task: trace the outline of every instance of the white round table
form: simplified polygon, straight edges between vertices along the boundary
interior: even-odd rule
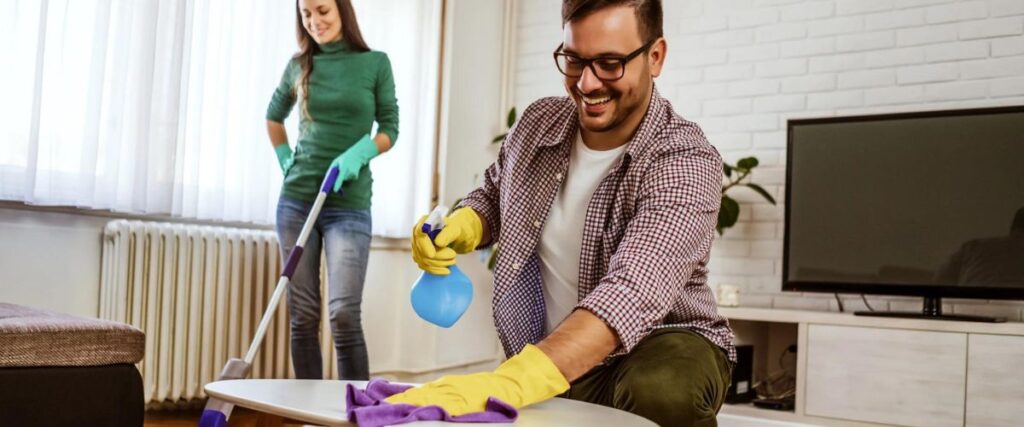
[[[250,379],[246,380],[228,380],[209,383],[205,387],[207,394],[242,407],[295,420],[329,426],[354,426],[347,421],[345,402],[346,384],[351,383],[360,388],[365,388],[366,381],[302,380],[277,380]],[[617,427],[657,427],[654,423],[637,415],[607,407],[567,399],[556,398],[518,410],[519,416],[514,426],[524,427],[562,427],[566,426]],[[466,424],[421,421],[405,425],[419,427],[447,427]],[[472,424],[483,426],[512,426],[504,424]]]

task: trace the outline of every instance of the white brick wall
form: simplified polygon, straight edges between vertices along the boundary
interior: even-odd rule
[[[665,31],[669,47],[666,68],[657,82],[659,89],[685,117],[698,123],[729,162],[750,155],[758,156],[763,166],[753,179],[780,197],[784,187],[785,125],[787,118],[811,117],[1024,104],[1024,0],[665,0]],[[752,193],[736,192],[743,205],[739,223],[714,244],[711,284],[730,283],[744,287],[743,305],[834,310],[838,309],[832,295],[781,293],[782,208],[769,205]],[[560,0],[519,0],[518,46],[515,103],[521,109],[540,96],[563,95],[562,80],[550,58],[550,53],[561,41]],[[1024,303],[948,300],[947,311],[999,315],[1021,321]],[[920,299],[893,297],[869,297],[875,309],[918,309]],[[843,296],[848,308],[864,309],[859,297]]]

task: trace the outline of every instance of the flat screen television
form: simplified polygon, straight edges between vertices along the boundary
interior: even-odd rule
[[[1024,106],[796,120],[789,120],[785,197],[785,224],[783,262],[783,289],[787,291],[922,296],[923,311],[911,313],[857,313],[906,317],[937,317],[990,321],[999,319],[943,315],[941,298],[1024,299]]]

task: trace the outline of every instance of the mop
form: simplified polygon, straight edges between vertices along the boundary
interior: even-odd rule
[[[349,386],[347,391],[348,415],[351,421],[370,426],[409,422],[417,420],[442,420],[456,422],[510,422],[516,419],[517,411],[512,407],[495,399],[489,402],[484,412],[452,417],[439,407],[431,406],[420,408],[409,405],[393,405],[382,402],[385,397],[409,388],[404,385],[393,385],[379,379],[372,380],[365,391]],[[440,276],[424,273],[414,285],[411,294],[411,302],[415,312],[424,320],[445,328],[452,326],[466,311],[472,299],[472,285],[467,276],[452,264],[450,276]],[[244,359],[233,358],[228,360],[217,381],[246,378],[282,296],[303,253],[303,248],[328,194],[333,187],[339,173],[338,168],[330,168],[301,231],[295,246],[288,257],[284,269]],[[225,427],[234,405],[211,396],[205,407],[198,427]],[[441,231],[447,208],[439,205],[432,213],[423,231],[433,238]]]
[[[225,365],[217,381],[235,379],[243,379],[247,377],[258,350],[261,345],[268,327],[303,253],[303,248],[314,225],[327,196],[332,189],[340,171],[334,166],[328,172],[324,179],[321,188],[308,215],[295,245],[288,257],[283,271],[256,331],[253,341],[243,359],[232,358]],[[227,422],[234,405],[216,398],[210,397],[204,409],[198,427],[227,427]]]

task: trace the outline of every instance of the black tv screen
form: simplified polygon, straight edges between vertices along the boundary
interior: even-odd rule
[[[999,108],[799,120],[789,120],[783,275],[783,290],[997,299],[1024,299],[1024,107]]]

